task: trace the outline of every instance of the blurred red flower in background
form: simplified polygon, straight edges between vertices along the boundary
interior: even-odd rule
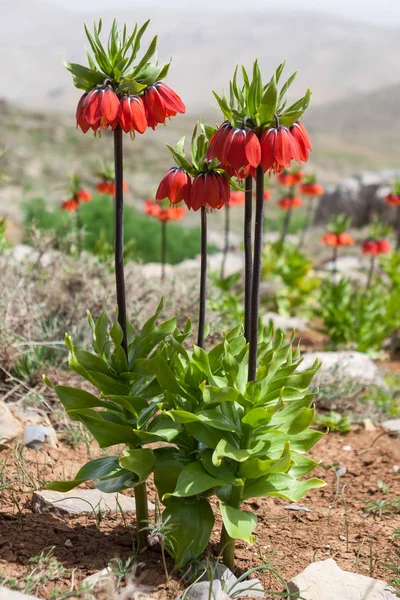
[[[322,242],[329,246],[336,247],[343,246],[354,245],[354,240],[351,235],[345,232],[338,234],[332,233],[328,233],[324,235],[321,239]]]
[[[295,196],[293,197],[284,197],[279,200],[278,203],[279,208],[286,211],[294,208],[302,206],[303,203],[300,197]]]
[[[386,253],[390,253],[391,249],[390,242],[386,239],[379,240],[367,239],[362,244],[362,251],[364,255],[369,255],[376,256],[380,254]]]
[[[70,213],[75,212],[79,207],[79,203],[76,199],[72,198],[73,199],[68,199],[62,202],[61,209],[61,210],[66,211]]]

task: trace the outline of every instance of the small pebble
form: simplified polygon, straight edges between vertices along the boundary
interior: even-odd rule
[[[340,535],[339,538],[341,541],[346,541],[346,537],[342,535]]]
[[[73,546],[73,544],[71,540],[69,539],[67,539],[64,544],[66,548],[72,548]]]
[[[343,451],[351,451],[352,449],[353,448],[349,445],[343,446]]]
[[[312,510],[306,507],[292,504],[284,507],[285,510],[294,511],[312,512]]]
[[[337,477],[340,477],[347,473],[347,469],[344,467],[340,466],[336,469],[335,473]],[[343,449],[345,449],[344,447]]]
[[[393,465],[393,471],[394,473],[398,473],[400,470],[400,465]]]

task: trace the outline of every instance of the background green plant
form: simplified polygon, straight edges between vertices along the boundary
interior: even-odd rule
[[[82,241],[82,248],[106,260],[113,256],[113,202],[109,197],[95,195],[90,203],[80,204],[79,215],[84,233]],[[134,207],[127,205],[125,209],[125,224],[126,258],[146,262],[160,262],[161,232],[160,223],[153,220],[147,216],[136,211]],[[22,204],[24,222],[28,229],[33,225],[40,230],[54,231],[54,248],[68,250],[71,244],[71,236],[76,230],[76,223],[75,214],[71,214],[61,211],[58,207],[52,210],[47,207],[43,198],[36,198]],[[199,228],[186,228],[173,223],[169,223],[167,241],[167,263],[176,264],[187,258],[192,258],[200,253],[200,233]],[[31,243],[32,239],[28,232],[26,241]],[[215,248],[210,246],[208,251],[213,252]]]

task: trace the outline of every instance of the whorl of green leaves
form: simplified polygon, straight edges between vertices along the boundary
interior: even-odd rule
[[[248,74],[245,68],[241,66],[242,78],[242,83],[238,83],[238,67],[236,67],[233,78],[229,83],[229,98],[223,93],[220,97],[214,90],[213,93],[224,116],[235,126],[241,126],[243,119],[248,118],[252,121],[255,128],[265,129],[276,122],[276,114],[280,124],[288,127],[296,121],[301,118],[311,101],[311,90],[307,89],[305,95],[287,108],[287,91],[295,80],[297,72],[292,74],[279,90],[278,88],[285,63],[279,65],[269,82],[264,83],[257,59],[253,65],[252,76]]]
[[[65,67],[72,73],[74,86],[87,92],[96,86],[101,85],[107,80],[112,84],[116,92],[128,91],[134,94],[139,92],[157,81],[166,77],[170,64],[159,64],[156,59],[157,41],[157,35],[153,38],[148,48],[140,60],[135,63],[140,49],[142,38],[151,20],[146,21],[139,29],[137,23],[132,33],[128,35],[126,23],[121,32],[115,19],[113,23],[105,47],[100,38],[102,27],[102,20],[94,24],[92,33],[85,23],[85,32],[91,49],[86,51],[89,67],[84,66],[76,63],[64,62]]]

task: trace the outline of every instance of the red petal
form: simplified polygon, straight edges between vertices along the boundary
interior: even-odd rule
[[[101,116],[105,119],[108,124],[110,124],[117,118],[120,102],[118,97],[115,93],[110,87],[106,87],[106,88],[102,90],[102,95],[100,108]]]
[[[164,83],[157,83],[156,87],[160,95],[164,101],[166,107],[169,112],[185,114],[186,110],[185,106],[181,99],[169,86]],[[171,114],[170,116],[175,116]]]
[[[134,129],[138,132],[142,134],[146,129],[148,125],[146,116],[145,107],[142,98],[138,96],[134,96],[130,98],[132,120],[132,124]]]
[[[201,173],[195,176],[191,187],[190,198],[190,207],[195,211],[199,210],[206,203],[205,192],[205,174]]]
[[[96,125],[99,123],[101,116],[99,109],[101,102],[102,97],[102,93],[99,88],[95,88],[90,91],[85,102],[83,110],[83,115],[89,125],[92,126]]]
[[[294,157],[294,144],[292,140],[292,136],[287,128],[281,126],[277,128],[277,132],[274,149],[275,161],[280,165],[284,167],[290,167],[292,158]]]
[[[124,96],[120,103],[118,115],[120,125],[124,132],[127,133],[131,131],[132,127],[132,122],[131,105],[130,100],[128,96]]]
[[[167,117],[165,104],[163,100],[155,87],[154,86],[148,88],[144,94],[143,98],[148,126],[154,129],[160,123],[165,123]]]
[[[276,128],[269,128],[263,132],[260,143],[261,147],[261,164],[264,172],[272,169],[275,162],[275,145],[277,134]]]
[[[256,134],[252,131],[246,131],[245,148],[245,154],[247,161],[251,166],[255,168],[259,166],[261,159],[261,148],[260,143]]]
[[[246,168],[248,161],[245,152],[245,147],[246,135],[245,131],[237,128],[231,129],[225,139],[222,156],[222,161],[231,165],[234,170],[238,171],[243,168]]]
[[[156,201],[159,202],[167,198],[168,198],[169,194],[170,186],[170,181],[172,176],[175,171],[175,168],[171,168],[166,174],[161,181],[157,190],[156,195]]]

